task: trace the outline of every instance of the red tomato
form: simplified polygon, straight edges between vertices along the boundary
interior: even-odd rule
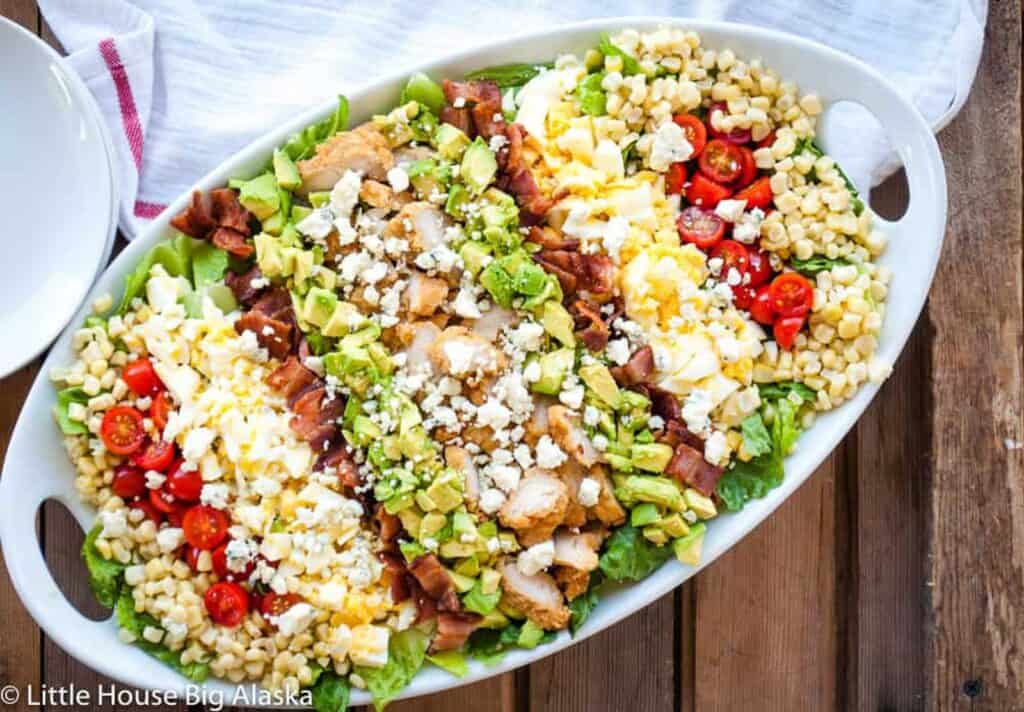
[[[198,558],[202,551],[192,546],[184,546],[185,551],[184,558],[186,562],[192,570],[198,572]]]
[[[791,316],[777,319],[773,326],[773,332],[775,340],[779,346],[785,350],[790,350],[793,346],[797,335],[801,329],[805,321],[804,316]]]
[[[813,305],[813,287],[809,280],[794,272],[787,272],[779,275],[773,280],[770,286],[770,292],[773,309],[778,316],[785,317],[803,316],[810,312]]]
[[[132,459],[133,463],[144,470],[154,470],[160,472],[167,471],[174,461],[175,455],[175,447],[173,443],[149,441]]]
[[[720,102],[710,105],[707,116],[707,125],[708,133],[714,138],[725,140],[733,144],[740,145],[749,143],[751,136],[751,132],[746,129],[735,129],[728,133],[724,133],[715,129],[712,124],[712,116],[714,112],[718,111],[728,116],[728,110],[726,104]]]
[[[732,194],[730,189],[711,180],[701,173],[694,173],[686,190],[686,198],[688,203],[713,210],[721,200],[728,198]]]
[[[115,469],[111,487],[114,493],[119,497],[125,500],[140,496],[146,492],[146,482],[144,472],[139,468],[126,464],[122,464]]]
[[[738,285],[732,287],[733,297],[733,303],[738,309],[749,310],[756,296],[756,289],[747,285]]]
[[[677,162],[670,165],[665,178],[665,191],[667,195],[682,194],[687,177],[687,172],[685,164],[681,162]]]
[[[724,184],[734,183],[741,176],[743,169],[743,155],[740,148],[724,140],[717,139],[708,142],[699,159],[699,167],[701,172],[717,183]]]
[[[229,538],[212,551],[212,564],[214,572],[223,580],[246,581],[249,577],[255,568],[256,564],[255,560],[251,560],[247,562],[243,571],[239,572],[233,571],[228,568],[226,550],[230,540]]]
[[[689,206],[682,211],[677,220],[677,227],[681,239],[704,250],[708,250],[721,241],[725,231],[725,223],[720,217],[710,210],[696,206]]]
[[[199,501],[203,483],[202,478],[197,469],[184,470],[184,460],[179,460],[168,474],[165,486],[176,499],[191,502]]]
[[[774,321],[775,316],[771,300],[769,286],[765,285],[758,289],[749,309],[752,318],[757,322],[763,325],[770,326]]]
[[[741,172],[736,184],[740,188],[744,187],[754,182],[757,178],[759,173],[753,153],[750,149],[744,146],[741,146],[736,148],[740,151],[741,159]]]
[[[100,430],[103,443],[110,452],[116,455],[129,455],[135,452],[142,444],[145,438],[145,433],[142,422],[143,418],[142,414],[134,408],[127,406],[117,406],[107,411],[102,421]]]
[[[169,414],[172,409],[170,402],[170,397],[166,391],[162,391],[154,397],[149,415],[158,429],[162,433],[167,424]]]
[[[684,130],[688,142],[692,145],[693,151],[690,157],[692,159],[698,157],[704,149],[707,139],[707,131],[702,121],[696,116],[689,114],[681,114],[673,116],[673,121]]]
[[[261,598],[260,603],[260,612],[265,618],[278,617],[293,606],[303,601],[302,597],[297,594],[291,593],[280,595],[270,591]]]
[[[774,131],[770,131],[768,135],[764,137],[761,141],[757,142],[756,146],[758,149],[763,148],[771,147],[774,143],[776,136]]]
[[[721,241],[711,252],[711,257],[721,259],[723,263],[719,275],[719,280],[728,282],[729,273],[731,269],[735,269],[739,274],[740,280],[739,284],[742,284],[742,277],[746,273],[748,264],[748,251],[743,244],[731,239]]]
[[[164,514],[169,515],[176,511],[178,506],[174,497],[165,488],[153,489],[149,490],[149,499],[151,504],[158,510]]]
[[[190,503],[180,502],[175,502],[174,510],[166,515],[168,523],[173,527],[182,528],[184,520],[184,516],[191,507]]]
[[[763,210],[769,207],[773,201],[773,193],[770,184],[770,180],[767,176],[756,180],[736,193],[734,198],[738,200],[747,200],[746,210],[750,210],[755,208],[759,208]]]
[[[132,391],[141,396],[155,396],[164,386],[149,359],[141,358],[123,367],[121,377]]]
[[[229,522],[227,515],[222,511],[211,506],[205,505],[197,505],[188,509],[185,513],[182,525],[184,530],[184,535],[188,543],[200,549],[209,550],[213,549],[227,537]]]
[[[149,500],[143,499],[139,499],[130,503],[130,507],[143,511],[146,517],[152,521],[158,526],[161,522],[163,517],[162,512],[157,509]]]
[[[755,246],[752,245],[747,248],[748,252],[747,259],[747,272],[749,276],[748,285],[752,287],[758,287],[766,283],[770,280],[773,273],[768,254]]]
[[[231,627],[239,625],[247,614],[249,609],[248,594],[242,587],[237,584],[229,582],[223,582],[212,585],[206,592],[204,596],[205,607],[215,624]]]

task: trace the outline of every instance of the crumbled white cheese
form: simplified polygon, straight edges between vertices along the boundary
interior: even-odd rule
[[[552,565],[554,558],[554,541],[549,540],[536,544],[521,552],[517,559],[517,567],[522,574],[529,576],[536,574]]]
[[[395,192],[402,192],[408,189],[410,185],[409,175],[402,166],[395,166],[387,172],[387,178],[390,185]]]
[[[724,220],[728,222],[735,223],[739,222],[743,214],[747,201],[743,199],[726,199],[719,201],[714,212]]]
[[[667,170],[672,163],[688,160],[693,152],[693,148],[687,139],[685,131],[670,119],[657,128],[654,134],[648,161],[650,168],[656,171],[663,172]]]
[[[567,454],[547,435],[543,435],[537,443],[536,448],[536,461],[538,466],[545,469],[554,469],[567,460]]]
[[[630,355],[630,344],[626,338],[620,338],[608,342],[606,349],[606,354],[613,363],[620,366],[624,365],[629,361]]]
[[[577,495],[577,500],[579,504],[585,507],[592,507],[597,505],[601,489],[600,484],[597,480],[589,477],[584,477],[579,485]]]

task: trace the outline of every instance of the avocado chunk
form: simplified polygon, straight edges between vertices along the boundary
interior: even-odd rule
[[[702,545],[707,526],[701,522],[692,526],[688,534],[673,541],[673,547],[676,558],[682,563],[693,565],[699,564],[701,556]]]
[[[338,303],[337,297],[334,293],[318,287],[312,287],[305,297],[301,317],[306,321],[319,327],[324,326],[330,319],[333,314]]]
[[[463,543],[454,538],[441,544],[439,551],[442,557],[449,559],[459,558],[472,555],[475,551],[475,544],[469,544]]]
[[[418,197],[425,200],[436,194],[445,193],[448,189],[451,179],[451,170],[448,164],[427,158],[416,161],[408,166],[407,171],[412,185]]]
[[[477,530],[473,519],[469,514],[463,511],[456,511],[452,516],[452,523],[454,535],[458,539],[467,543],[475,542],[478,536]]]
[[[432,537],[443,529],[447,523],[447,519],[442,513],[436,512],[430,512],[423,517],[419,529],[419,534],[420,540],[427,538]]]
[[[544,329],[564,346],[575,347],[574,324],[573,318],[560,302],[548,301],[544,303],[542,318],[542,322]],[[580,374],[582,378],[586,379],[581,368]],[[616,385],[616,395],[618,389]]]
[[[362,323],[364,318],[360,311],[352,304],[348,302],[338,302],[328,321],[322,327],[322,334],[329,337],[340,337],[344,336]]]
[[[434,504],[437,510],[447,513],[459,507],[463,502],[462,493],[449,478],[442,477],[434,481],[427,489],[426,494]],[[476,547],[471,547],[469,553],[473,553]],[[473,524],[469,521],[469,525]]]
[[[649,525],[651,526],[644,527],[642,531],[644,538],[658,546],[663,546],[669,542],[669,535],[657,525]]]
[[[422,104],[435,114],[440,113],[445,101],[443,90],[439,85],[423,72],[417,72],[410,77],[402,92],[400,100],[402,105],[412,101]]]
[[[475,276],[479,274],[487,265],[491,260],[490,248],[482,243],[471,241],[467,241],[461,247],[459,251],[464,267],[471,274]]]
[[[295,163],[288,154],[280,150],[275,150],[273,156],[272,162],[277,185],[286,190],[293,191],[299,188],[302,182],[300,174]]]
[[[462,130],[448,123],[444,123],[439,126],[434,135],[434,142],[441,157],[453,161],[460,161],[466,149],[470,143],[470,139]]]
[[[631,390],[625,390],[621,392],[621,398],[619,412],[626,412],[635,411],[646,412],[651,407],[651,403],[649,399],[641,393]]]
[[[368,445],[381,436],[382,432],[380,426],[373,422],[368,416],[363,415],[359,415],[354,418],[352,431],[356,445],[362,447]]]
[[[477,137],[466,149],[461,162],[460,173],[462,181],[473,195],[480,195],[494,179],[497,172],[497,162],[494,154],[482,137]]]
[[[541,641],[546,631],[531,620],[527,620],[524,624],[521,630],[517,641],[517,645],[522,648],[531,649],[537,646]]]
[[[638,505],[632,509],[630,516],[630,524],[635,527],[643,527],[657,522],[661,517],[655,504],[645,502]]]
[[[663,507],[674,512],[682,511],[685,507],[683,496],[677,484],[668,478],[645,475],[613,475],[615,497],[628,507],[640,502],[649,502]]]
[[[668,535],[673,538],[685,536],[689,531],[689,527],[680,513],[676,513],[658,520],[657,526]]]
[[[534,392],[550,395],[556,395],[560,392],[563,380],[572,370],[575,360],[575,351],[570,348],[564,348],[542,355],[539,360],[541,374],[539,379],[530,386]]]
[[[622,472],[633,472],[633,465],[632,461],[629,457],[613,452],[606,452],[605,457],[608,463],[615,471]]]
[[[239,202],[262,221],[270,217],[280,209],[280,199],[277,182],[274,174],[268,172],[240,184]]]
[[[485,615],[479,624],[479,628],[500,630],[506,628],[510,622],[509,618],[499,610],[495,609]]]
[[[547,274],[542,267],[531,261],[522,260],[519,264],[515,272],[514,283],[514,290],[518,293],[530,297],[539,295],[545,288],[547,281]]]
[[[714,518],[718,514],[716,506],[710,498],[691,488],[687,488],[683,494],[686,505],[690,509],[702,519],[707,519]]]
[[[527,297],[523,302],[521,306],[523,311],[533,311],[542,305],[550,301],[562,302],[563,294],[558,280],[553,274],[545,274],[545,282],[543,288],[536,295]]]
[[[514,285],[512,277],[501,266],[498,261],[491,261],[479,276],[480,282],[500,306],[507,308],[511,306],[514,293]]]
[[[283,265],[280,245],[274,237],[265,233],[259,233],[254,238],[254,243],[256,250],[257,262],[263,275],[267,277],[273,277],[280,276],[283,271]]]
[[[466,593],[472,590],[476,582],[474,578],[463,575],[453,571],[447,571],[452,580],[456,590],[459,593]]]
[[[618,409],[621,398],[621,392],[609,369],[604,364],[592,364],[579,368],[579,374],[586,386],[592,390],[599,399],[613,409]]]
[[[671,459],[674,452],[670,445],[662,443],[652,443],[648,444],[634,444],[631,448],[631,460],[636,468],[650,472],[657,473],[663,472]]]

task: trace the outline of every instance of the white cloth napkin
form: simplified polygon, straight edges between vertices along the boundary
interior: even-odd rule
[[[358,2],[254,0],[215,3],[198,0],[39,0],[45,18],[70,55],[68,61],[95,94],[115,142],[122,189],[119,225],[129,238],[200,177],[256,137],[299,112],[389,69],[485,42],[500,27],[519,32],[560,22],[610,16],[649,14],[734,20],[794,32],[853,54],[875,66],[905,90],[936,130],[947,124],[966,100],[980,57],[988,0],[675,0],[575,0],[543,1],[457,0],[362,0]],[[899,166],[880,129],[865,131],[861,122],[856,153],[836,156],[858,186],[875,184]]]

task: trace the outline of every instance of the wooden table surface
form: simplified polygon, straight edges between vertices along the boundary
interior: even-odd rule
[[[893,374],[862,419],[826,463],[776,514],[695,579],[604,633],[517,672],[442,694],[394,705],[396,711],[631,710],[635,711],[1024,709],[1024,450],[1008,447],[1024,440],[1024,264],[1022,260],[1022,191],[1021,0],[991,0],[985,50],[972,95],[957,119],[939,135],[949,182],[949,221],[943,256],[927,306]],[[0,576],[0,684],[95,687],[104,681],[45,637],[21,606],[4,571]],[[39,514],[40,541],[54,575],[70,599],[96,618],[104,615],[90,600],[78,551],[82,534],[62,506],[49,502]],[[28,388],[38,369],[38,362],[0,382],[0,451],[4,450]],[[0,12],[57,45],[32,0],[0,0]],[[898,214],[906,201],[904,183],[895,178],[872,193],[872,205],[884,215]]]

